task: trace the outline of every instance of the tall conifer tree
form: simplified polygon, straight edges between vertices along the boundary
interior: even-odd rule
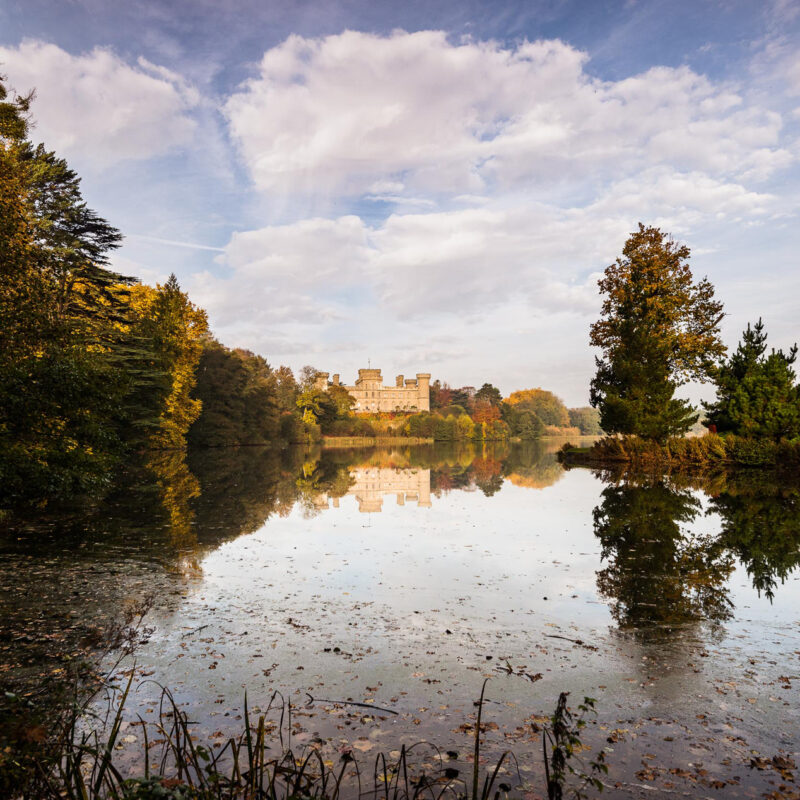
[[[625,243],[622,256],[606,269],[598,287],[604,295],[601,318],[590,327],[591,344],[602,349],[602,356],[596,359],[597,371],[591,385],[591,404],[600,410],[602,429],[609,433],[633,434],[661,441],[670,436],[684,434],[698,418],[687,402],[674,397],[675,388],[690,380],[707,381],[715,363],[726,351],[719,337],[719,324],[723,316],[721,303],[715,300],[713,287],[707,279],[695,283],[688,263],[690,248],[678,244],[657,228],[641,224]]]

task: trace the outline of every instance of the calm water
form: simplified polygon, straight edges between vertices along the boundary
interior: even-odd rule
[[[276,453],[261,449],[208,451],[156,459],[99,508],[18,522],[2,537],[2,681],[18,691],[59,672],[64,654],[79,651],[121,606],[151,593],[156,600],[147,620],[155,631],[135,657],[139,684],[130,712],[153,715],[160,681],[189,707],[199,735],[221,743],[238,721],[246,688],[250,707],[265,707],[275,689],[292,705],[293,744],[318,747],[333,762],[350,746],[366,756],[425,739],[460,755],[450,765],[469,771],[470,724],[483,678],[487,676],[487,755],[511,748],[520,760],[523,778],[541,791],[540,742],[528,724],[551,712],[560,691],[596,698],[598,715],[585,737],[593,747],[606,747],[614,796],[761,797],[787,783],[775,768],[751,768],[752,758],[786,757],[800,763],[800,489],[775,485],[759,475],[719,476],[700,482],[683,479],[629,479],[561,468],[553,455],[560,441],[524,447],[453,450],[444,448]],[[134,762],[140,752],[138,729],[130,727],[123,755]]]

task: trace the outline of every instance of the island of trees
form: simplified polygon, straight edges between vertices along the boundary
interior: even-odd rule
[[[795,344],[787,353],[773,348],[767,353],[767,335],[761,319],[747,326],[734,353],[728,357],[718,329],[725,314],[708,279],[694,280],[689,264],[689,247],[679,244],[658,228],[641,225],[627,240],[621,257],[608,267],[598,285],[604,297],[601,318],[591,327],[590,342],[601,351],[591,389],[591,405],[600,411],[600,424],[608,436],[586,450],[566,446],[563,457],[565,461],[601,464],[616,460],[649,466],[723,464],[796,468],[800,463],[800,392],[793,366],[798,351]],[[700,412],[675,395],[677,388],[691,380],[714,383],[716,399],[703,405],[706,436],[689,438],[684,435],[698,420]]]

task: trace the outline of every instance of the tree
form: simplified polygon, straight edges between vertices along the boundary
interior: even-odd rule
[[[500,418],[500,409],[486,400],[480,400],[474,404],[472,418],[475,423],[488,423]]]
[[[569,414],[566,407],[561,399],[551,392],[540,388],[514,391],[506,401],[509,405],[517,407],[517,411],[532,411],[546,425],[550,425],[558,427],[566,427],[570,426]]]
[[[453,391],[445,382],[444,384],[437,378],[430,386],[429,394],[430,400],[430,409],[433,411],[451,405],[453,401]]]
[[[195,373],[203,348],[203,341],[208,331],[206,313],[193,304],[181,290],[175,276],[171,274],[166,283],[155,288],[143,285],[132,287],[130,291],[134,320],[129,330],[130,339],[138,344],[138,364],[135,370],[129,365],[131,389],[126,398],[127,418],[133,429],[133,439],[146,447],[167,448],[180,448],[184,446],[186,433],[201,413],[201,401],[192,396],[195,380]]]
[[[514,404],[504,401],[501,407],[502,418],[509,427],[512,435],[524,440],[531,440],[540,438],[545,432],[545,425],[533,410],[527,401]]]
[[[596,358],[597,372],[591,384],[591,405],[600,410],[602,429],[609,433],[632,434],[661,441],[686,432],[698,417],[686,401],[673,398],[675,388],[691,380],[707,381],[725,350],[719,335],[719,324],[723,317],[722,304],[714,299],[714,288],[706,278],[695,284],[688,262],[690,252],[687,246],[678,244],[658,228],[640,225],[639,229],[628,238],[621,257],[606,269],[598,285],[604,296],[601,318],[590,327],[591,345],[602,349],[602,357]]]
[[[278,405],[276,378],[266,361],[261,357],[244,350],[230,350],[214,340],[210,339],[204,342],[203,350],[196,372],[196,383],[191,396],[202,402],[201,416],[191,426],[187,438],[191,445],[208,446],[269,444],[279,438],[280,412]]]
[[[338,419],[343,419],[351,416],[353,407],[355,406],[356,400],[347,390],[343,385],[329,385],[327,392],[335,406],[335,417]]]
[[[483,401],[488,403],[493,406],[499,407],[502,402],[502,393],[490,383],[484,383],[476,393],[474,399],[476,403]]]
[[[109,471],[120,449],[116,413],[124,387],[124,377],[114,347],[120,305],[111,287],[130,280],[108,270],[106,252],[119,245],[120,233],[86,207],[80,192],[79,180],[62,159],[28,141],[28,111],[32,95],[10,99],[0,77],[0,264],[3,274],[0,289],[0,477],[6,498],[20,500],[24,495],[40,500],[96,489],[108,483]]]
[[[276,396],[278,405],[282,412],[293,412],[296,408],[296,399],[298,391],[298,385],[295,379],[292,371],[289,367],[282,365],[275,370],[276,388]]]
[[[313,365],[304,365],[299,372],[298,384],[301,391],[306,392],[314,387],[317,375],[319,371]]]
[[[602,430],[600,426],[600,417],[599,412],[595,409],[590,407],[568,408],[570,425],[579,428],[582,435],[598,435],[602,434]]]
[[[714,376],[718,394],[714,403],[704,404],[707,416],[704,424],[708,427],[714,426],[719,433],[730,432],[751,438],[768,438],[777,440],[800,436],[800,392],[793,367],[797,354],[797,345],[792,346],[788,354],[774,349],[765,357],[767,336],[761,318],[754,326],[748,325],[736,350],[727,362],[722,364]]]

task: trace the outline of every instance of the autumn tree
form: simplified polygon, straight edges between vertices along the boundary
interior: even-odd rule
[[[695,283],[688,262],[691,251],[655,227],[646,227],[640,223],[639,229],[628,238],[621,257],[606,269],[598,284],[604,297],[601,317],[590,329],[590,344],[601,349],[602,355],[596,359],[597,371],[591,385],[591,405],[600,410],[602,429],[609,433],[633,434],[661,441],[671,436],[684,434],[699,417],[686,401],[674,398],[675,389],[690,380],[706,381],[725,351],[719,335],[719,324],[723,317],[722,304],[714,299],[714,290],[707,278]]]
[[[797,344],[787,352],[773,350],[766,356],[767,338],[762,320],[752,325],[748,324],[736,351],[715,371],[716,401],[705,405],[707,418],[704,424],[708,427],[713,426],[720,433],[729,432],[755,438],[792,438],[800,435],[800,392],[793,367],[797,354]]]
[[[544,424],[559,427],[568,427],[570,423],[568,411],[562,400],[552,392],[539,388],[514,391],[506,400],[509,405],[517,407],[518,411],[526,410],[534,413]]]
[[[38,500],[92,490],[107,483],[111,464],[121,448],[114,416],[124,387],[123,374],[111,355],[118,307],[106,288],[127,280],[107,268],[107,252],[119,244],[119,232],[85,206],[77,178],[61,159],[28,141],[29,97],[11,99],[0,78],[0,264],[3,274],[0,290],[0,479],[5,497],[14,503],[28,496]]]
[[[430,404],[431,411],[443,408],[453,403],[453,391],[447,384],[437,379],[431,383],[429,390]]]
[[[136,345],[136,353],[131,355],[128,373],[131,386],[126,396],[126,417],[131,429],[133,441],[145,447],[166,448],[184,447],[186,433],[201,413],[202,402],[191,394],[195,384],[195,373],[203,348],[203,341],[208,331],[206,313],[193,304],[181,289],[175,276],[171,274],[166,283],[155,288],[143,284],[130,289],[132,321],[126,331],[131,343]]]
[[[475,423],[489,423],[499,419],[501,415],[498,407],[487,400],[476,401],[473,407],[472,418]]]

